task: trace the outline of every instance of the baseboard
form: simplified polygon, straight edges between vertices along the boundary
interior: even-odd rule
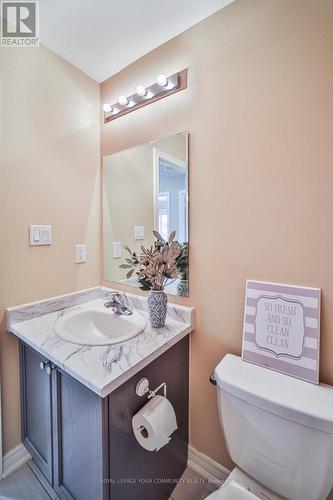
[[[27,450],[22,443],[4,455],[3,460],[3,472],[2,477],[4,479],[25,463],[31,459],[31,456]]]
[[[200,452],[191,446],[189,446],[188,455],[188,467],[201,476],[210,484],[214,487],[219,486],[223,483],[230,474],[229,470],[206,455]],[[22,443],[4,455],[3,460],[3,479],[7,477],[17,469],[30,460],[31,456]]]
[[[213,490],[220,486],[226,479],[229,476],[230,472],[228,469],[216,462],[212,459],[189,445],[188,454],[188,467],[201,476],[211,485]]]

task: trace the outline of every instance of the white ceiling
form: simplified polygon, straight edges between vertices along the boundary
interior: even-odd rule
[[[229,4],[235,0],[40,0],[40,38],[42,43],[56,53],[99,82],[103,81],[116,73],[137,59]]]

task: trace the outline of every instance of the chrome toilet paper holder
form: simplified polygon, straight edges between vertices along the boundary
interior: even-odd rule
[[[153,390],[150,390],[149,386],[149,382],[147,378],[144,377],[137,383],[136,388],[136,394],[141,397],[145,395],[147,395],[148,399],[150,399],[154,397],[158,391],[162,389],[163,387],[164,397],[166,397],[167,389],[166,384],[165,382],[161,383],[158,387]]]

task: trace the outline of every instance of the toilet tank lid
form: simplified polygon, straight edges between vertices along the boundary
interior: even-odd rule
[[[220,388],[264,410],[295,422],[329,433],[333,433],[333,387],[325,384],[317,385],[282,374],[244,361],[238,356],[227,354],[218,365],[215,370],[216,382]]]

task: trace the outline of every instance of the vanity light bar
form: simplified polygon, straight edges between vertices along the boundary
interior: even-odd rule
[[[159,75],[155,83],[147,87],[140,85],[137,88],[135,93],[127,97],[123,95],[119,97],[118,102],[114,104],[107,103],[103,104],[104,118],[104,123],[114,120],[137,109],[184,89],[187,87],[187,69],[182,70],[182,71],[167,77],[163,75]]]

